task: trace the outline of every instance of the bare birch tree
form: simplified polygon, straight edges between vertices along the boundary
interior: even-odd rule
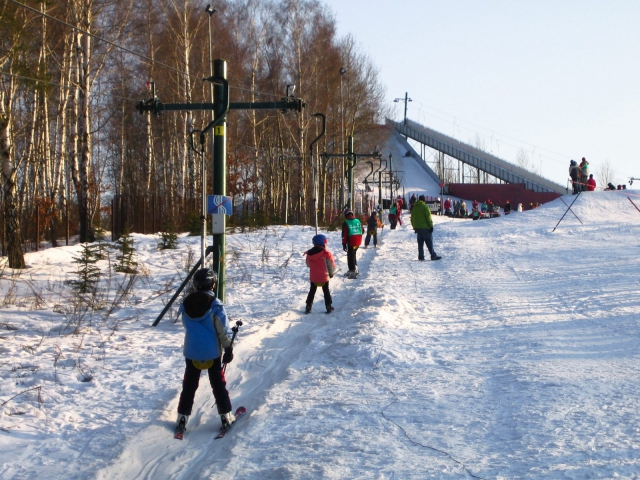
[[[2,165],[2,180],[4,196],[3,199],[5,225],[6,247],[9,268],[25,269],[25,263],[23,254],[19,221],[19,212],[17,211],[15,195],[16,191],[16,179],[17,169],[12,158],[11,145],[11,124],[8,112],[11,112],[11,103],[5,106],[5,96],[4,92],[0,92],[0,154]],[[12,98],[9,94],[8,99]],[[9,91],[13,90],[9,87]]]

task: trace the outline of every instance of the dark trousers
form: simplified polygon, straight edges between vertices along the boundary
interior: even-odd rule
[[[368,230],[365,239],[365,246],[368,246],[370,242],[371,237],[373,237],[373,245],[376,246],[377,244],[377,230],[373,229],[375,230]]]
[[[424,260],[424,244],[426,243],[428,251],[429,251],[431,258],[435,258],[436,254],[433,248],[432,232],[429,231],[429,229],[424,229],[420,228],[416,230],[417,236],[418,248],[419,260]]]
[[[579,184],[577,180],[572,180],[573,192],[571,193],[576,194],[578,194],[581,190],[580,184]]]
[[[328,281],[321,286],[324,296],[325,306],[330,307],[332,304],[332,299],[330,294],[329,285]],[[311,282],[310,290],[309,291],[306,302],[309,306],[313,304],[314,299],[318,286],[313,282]]]
[[[357,266],[356,254],[358,246],[348,246],[347,255],[348,267],[349,271],[355,271]]]
[[[396,229],[397,222],[397,218],[395,214],[389,214],[388,217],[390,224],[390,229]]]
[[[207,370],[210,384],[211,385],[219,414],[227,413],[231,411],[232,407],[228,392],[226,388],[226,382],[224,374],[222,370],[221,357],[219,357],[214,360],[212,367]],[[180,397],[178,408],[178,413],[184,415],[191,415],[195,394],[198,388],[200,377],[202,370],[195,367],[190,359],[186,359],[186,366],[183,381],[183,388]]]

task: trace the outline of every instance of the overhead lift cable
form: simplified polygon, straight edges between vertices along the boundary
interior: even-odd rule
[[[90,36],[95,39],[104,42],[141,59],[145,60],[148,64],[160,66],[176,72],[182,75],[187,75],[184,71],[148,57],[100,36],[85,30],[79,27],[29,6],[22,3],[16,0],[8,0],[11,2],[31,12],[64,25],[86,35]],[[233,89],[265,96],[268,96],[280,99],[281,96],[274,94],[246,89],[239,87],[229,87]],[[195,79],[201,80],[201,76],[189,75],[188,76]]]

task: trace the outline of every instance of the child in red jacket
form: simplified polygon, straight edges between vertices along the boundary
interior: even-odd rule
[[[310,270],[310,280],[311,284],[306,303],[305,313],[310,313],[316,292],[318,287],[322,287],[325,301],[326,313],[330,313],[333,309],[332,305],[332,301],[329,289],[329,281],[333,276],[337,268],[334,258],[331,252],[326,249],[327,239],[325,235],[319,234],[314,236],[312,240],[314,247],[305,252],[306,258],[306,263]]]

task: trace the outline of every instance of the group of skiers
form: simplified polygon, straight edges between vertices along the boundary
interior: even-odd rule
[[[491,201],[491,199],[487,199],[487,200],[480,204],[476,199],[472,203],[472,212],[467,216],[473,219],[473,220],[477,220],[483,218],[494,218],[500,216],[500,205]],[[507,199],[504,210],[506,215],[510,212],[511,208],[509,201]]]
[[[468,218],[470,214],[465,201],[461,200],[457,200],[453,203],[449,197],[443,202],[444,212],[444,216],[449,216],[455,218]]]
[[[596,187],[596,182],[592,174],[589,174],[589,164],[584,156],[580,164],[573,160],[570,161],[569,173],[572,184],[572,193],[575,195],[583,191],[594,191]]]
[[[195,273],[193,280],[194,291],[187,296],[180,308],[181,319],[185,330],[183,352],[186,363],[179,402],[175,438],[182,439],[188,423],[202,371],[206,369],[222,424],[221,430],[226,431],[233,425],[235,418],[225,380],[225,366],[233,360],[233,342],[238,327],[231,328],[222,302],[216,297],[215,290],[218,279],[216,273],[208,268],[202,268]],[[310,313],[318,287],[322,288],[326,313],[333,311],[329,282],[337,270],[336,260],[327,247],[328,237],[318,233],[312,239],[313,247],[304,253],[309,270],[310,287],[306,300],[305,312]],[[425,243],[432,260],[440,260],[433,247],[433,224],[430,209],[425,202],[425,198],[422,194],[413,204],[411,222],[418,239],[418,260],[425,261],[424,248]],[[351,209],[347,209],[342,227],[342,247],[347,254],[348,278],[356,278],[358,274],[357,251],[362,243],[364,226]],[[378,233],[384,226],[376,209],[365,220],[366,228],[365,249],[373,239],[374,248],[378,247]],[[402,225],[400,217],[404,202],[400,196],[390,210],[390,224],[393,217]]]
[[[176,438],[182,438],[192,411],[195,395],[202,371],[206,369],[222,424],[222,429],[229,429],[235,420],[225,378],[225,366],[233,360],[233,339],[238,327],[231,328],[223,305],[214,292],[218,280],[216,272],[203,267],[194,274],[193,285],[196,290],[187,296],[180,308],[182,322],[185,328],[185,335],[183,352],[186,364],[178,407]],[[334,256],[327,248],[328,238],[319,233],[312,238],[313,247],[305,252],[306,263],[310,270],[310,289],[306,299],[305,313],[310,313],[318,286],[322,288],[327,314],[333,311],[329,282],[337,270]],[[425,261],[424,245],[426,244],[431,260],[440,260],[433,247],[433,221],[424,194],[417,197],[414,193],[410,199],[411,225],[417,235],[419,261]],[[354,278],[358,275],[357,251],[362,242],[365,227],[349,208],[342,226],[342,247],[347,254],[348,278]],[[481,204],[474,199],[471,214],[467,209],[466,202],[459,200],[453,202],[448,197],[444,203],[445,215],[449,216],[475,219],[500,215],[500,207],[489,199]],[[569,172],[573,188],[573,194],[595,190],[596,183],[589,171],[589,163],[583,157],[581,164],[571,159]],[[370,216],[363,218],[367,227],[365,249],[373,239],[374,249],[378,244],[378,232],[384,227],[377,210],[373,210]],[[392,230],[402,223],[402,210],[406,208],[406,202],[401,195],[389,207],[388,219]],[[505,215],[510,213],[511,206],[508,199],[503,207]],[[609,188],[615,189],[610,183]]]

